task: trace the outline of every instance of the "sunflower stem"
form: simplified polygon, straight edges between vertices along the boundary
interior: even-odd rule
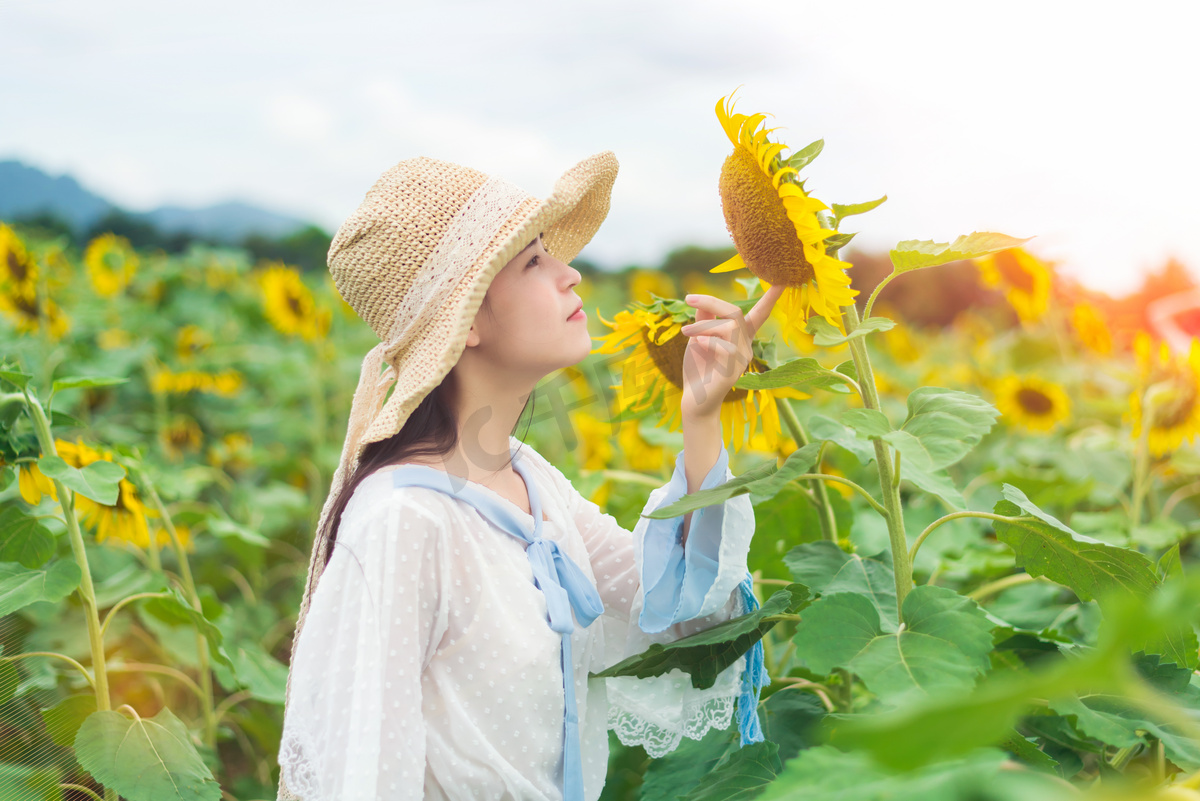
[[[885,510],[893,561],[898,613],[903,607],[904,600],[913,587],[912,566],[905,531],[903,512],[898,483],[893,473],[893,463],[887,443],[880,439],[872,439]],[[863,403],[866,408],[878,410],[880,406],[879,397],[869,353],[865,343],[866,337],[855,337],[848,342],[863,392]],[[842,308],[844,326],[848,336],[861,324],[856,305],[852,303]]]
[[[188,595],[188,600],[196,611],[203,614],[203,608],[191,573],[188,559],[170,515],[157,492],[153,483],[144,472],[139,470],[138,477],[159,514],[170,538],[179,563],[181,576]],[[207,640],[197,628],[195,636],[199,665],[198,671],[202,693],[202,704],[205,723],[205,742],[210,747],[216,747],[216,724],[214,695]]]
[[[1152,410],[1149,406],[1149,392],[1142,406],[1142,421],[1140,434],[1135,444],[1135,461],[1133,473],[1133,488],[1129,514],[1131,531],[1140,525],[1142,514],[1142,507],[1146,492],[1148,482],[1147,478],[1149,458],[1148,435],[1151,419]]]
[[[809,485],[814,495],[819,512],[819,517],[824,541],[837,542],[837,529],[836,520],[829,498],[825,482],[820,480],[811,480]],[[791,406],[790,399],[781,398],[777,404],[784,422],[796,443],[798,447],[804,447],[810,441],[807,434]],[[819,463],[816,470],[820,471]]]
[[[73,555],[81,571],[80,585],[77,589],[84,609],[92,661],[92,680],[99,712],[111,709],[105,656],[93,584],[82,534],[75,511],[74,492],[56,479],[52,479],[66,525]],[[40,403],[25,389],[26,407],[34,424],[35,433],[43,454],[53,456],[57,455],[49,421]],[[106,789],[106,799],[116,800],[116,792]]]
[[[899,274],[894,271],[887,276],[875,287],[870,296],[864,309],[864,318],[870,318],[874,303],[881,290]]]

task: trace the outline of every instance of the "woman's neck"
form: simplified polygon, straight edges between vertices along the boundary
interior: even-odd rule
[[[460,370],[456,366],[451,383],[450,402],[458,426],[458,440],[453,451],[443,458],[447,471],[485,485],[512,472],[509,440],[536,382],[514,380],[489,370]]]

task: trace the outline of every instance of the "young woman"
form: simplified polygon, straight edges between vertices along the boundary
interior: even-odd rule
[[[400,801],[408,799],[597,799],[604,784],[610,727],[626,744],[642,744],[655,757],[736,717],[744,742],[761,739],[754,705],[762,682],[761,657],[737,660],[708,690],[695,690],[681,671],[647,679],[589,679],[595,673],[650,646],[707,628],[754,607],[745,561],[755,521],[746,495],[670,520],[641,519],[632,534],[579,494],[561,472],[511,434],[539,379],[582,360],[591,350],[586,315],[574,290],[581,275],[568,265],[605,218],[618,165],[611,152],[587,158],[562,176],[545,202],[467,167],[423,158],[402,162],[380,178],[332,241],[328,262],[338,290],[382,340],[365,358],[341,460],[319,525],[293,646],[280,755],[280,801]],[[721,435],[719,404],[751,360],[751,340],[779,295],[773,288],[749,313],[712,296],[688,296],[697,320],[687,328],[682,410],[684,445],[670,483],[650,493],[646,513],[732,477]]]

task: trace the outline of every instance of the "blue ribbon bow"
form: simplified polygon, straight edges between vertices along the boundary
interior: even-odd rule
[[[417,486],[443,492],[470,504],[495,526],[524,542],[536,585],[544,595],[550,628],[562,635],[561,660],[564,686],[563,775],[563,801],[584,801],[580,740],[571,651],[572,613],[581,626],[588,627],[604,610],[599,593],[577,564],[562,552],[557,542],[541,538],[542,510],[533,480],[518,460],[514,459],[513,466],[524,481],[528,492],[534,525],[532,531],[507,508],[461,479],[431,467],[420,465],[404,465],[393,471],[394,487]]]

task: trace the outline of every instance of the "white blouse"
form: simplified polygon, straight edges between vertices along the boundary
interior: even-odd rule
[[[360,482],[344,511],[333,553],[316,589],[291,661],[291,691],[279,754],[282,777],[291,791],[307,801],[380,801],[494,799],[561,800],[564,692],[560,653],[562,636],[548,626],[545,597],[535,585],[524,542],[488,523],[470,504],[432,489],[395,486],[385,467]],[[659,521],[641,517],[632,534],[578,493],[565,476],[528,445],[511,439],[513,450],[533,477],[543,512],[542,537],[553,539],[595,584],[606,609],[589,627],[576,626],[571,638],[585,798],[596,801],[605,783],[610,727],[625,745],[643,745],[652,757],[674,750],[683,736],[699,739],[710,729],[729,726],[747,658],[739,658],[707,690],[696,690],[682,670],[649,679],[588,677],[658,642],[669,642],[749,611],[737,587],[747,576],[746,559],[754,527],[753,509],[746,495],[694,512],[686,545],[680,546],[682,517]],[[681,452],[672,482],[651,492],[643,514],[679,499],[686,490]],[[710,487],[732,478],[724,450],[702,486]],[[471,482],[471,488],[494,498],[532,525],[532,517],[490,489]]]

